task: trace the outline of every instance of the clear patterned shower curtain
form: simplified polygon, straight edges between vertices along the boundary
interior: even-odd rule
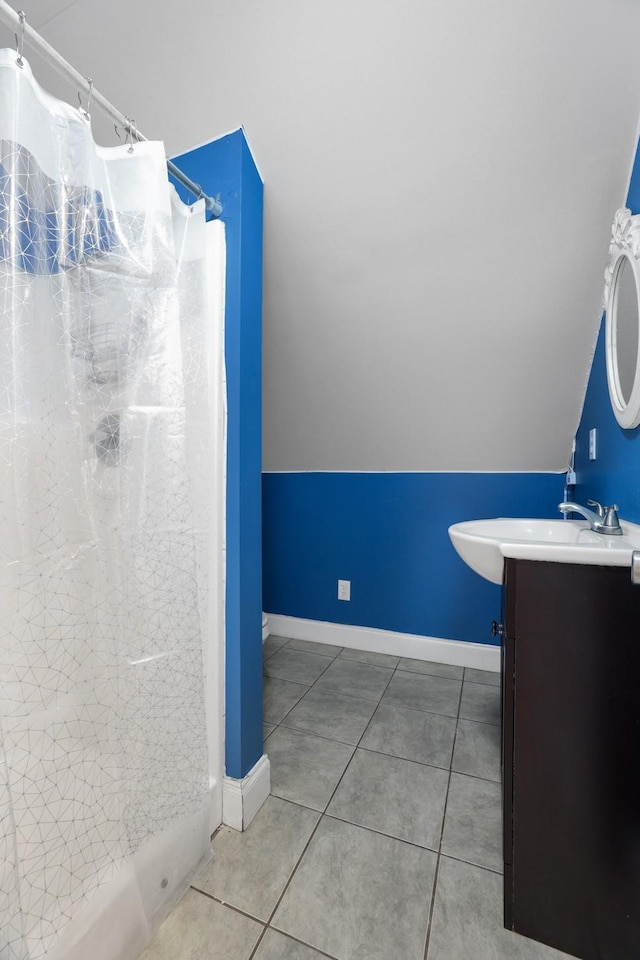
[[[207,309],[202,258],[204,213],[172,204],[162,144],[97,148],[82,112],[47,95],[34,80],[28,64],[17,66],[14,52],[5,50],[0,59],[0,960],[79,957],[125,960],[136,956],[208,848],[210,790],[203,682],[203,634],[207,621],[207,490],[210,459],[206,444],[208,407],[204,320]]]

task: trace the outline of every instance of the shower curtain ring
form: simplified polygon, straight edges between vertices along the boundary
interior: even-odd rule
[[[133,154],[134,150],[134,142],[133,144],[134,133],[136,132],[135,121],[131,118],[126,117],[127,122],[126,129],[127,136],[126,143],[128,145],[128,152]]]
[[[20,10],[18,13],[20,24],[20,38],[17,33],[15,35],[17,56],[16,61],[17,65],[22,68],[24,64],[23,55],[24,37],[25,33],[26,15],[24,11]]]
[[[93,92],[93,80],[90,78],[85,78],[88,85],[88,97],[86,110],[82,106],[81,92],[78,90],[79,109],[83,116],[90,122],[90,109]],[[117,133],[117,126],[116,131]]]

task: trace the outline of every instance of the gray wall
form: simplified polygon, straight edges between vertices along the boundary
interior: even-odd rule
[[[264,358],[266,470],[562,471],[577,426],[601,307],[602,274],[613,210],[624,201],[640,102],[640,4],[627,0],[357,0],[269,0],[194,0],[186,4],[77,0],[50,19],[69,0],[37,1],[46,36],[130,116],[147,136],[161,136],[174,154],[244,123],[266,185]],[[113,130],[96,123],[99,134],[113,140]]]

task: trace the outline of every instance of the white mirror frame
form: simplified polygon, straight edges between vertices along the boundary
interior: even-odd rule
[[[605,271],[604,306],[606,313],[606,336],[605,343],[607,378],[611,404],[616,418],[621,427],[628,429],[634,428],[640,424],[640,334],[638,340],[639,344],[634,380],[629,400],[625,402],[621,388],[618,371],[617,354],[616,310],[617,298],[617,285],[620,268],[624,259],[628,260],[633,272],[638,298],[638,314],[640,323],[640,215],[632,215],[630,209],[622,208],[616,212],[613,223],[608,265]]]

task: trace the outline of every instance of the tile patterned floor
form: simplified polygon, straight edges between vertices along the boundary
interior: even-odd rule
[[[244,834],[222,827],[214,839],[215,856],[165,922],[141,960],[483,960],[569,960],[566,955],[507,931],[502,926],[499,682],[497,674],[274,637],[264,643],[264,746],[271,763],[272,795]]]

